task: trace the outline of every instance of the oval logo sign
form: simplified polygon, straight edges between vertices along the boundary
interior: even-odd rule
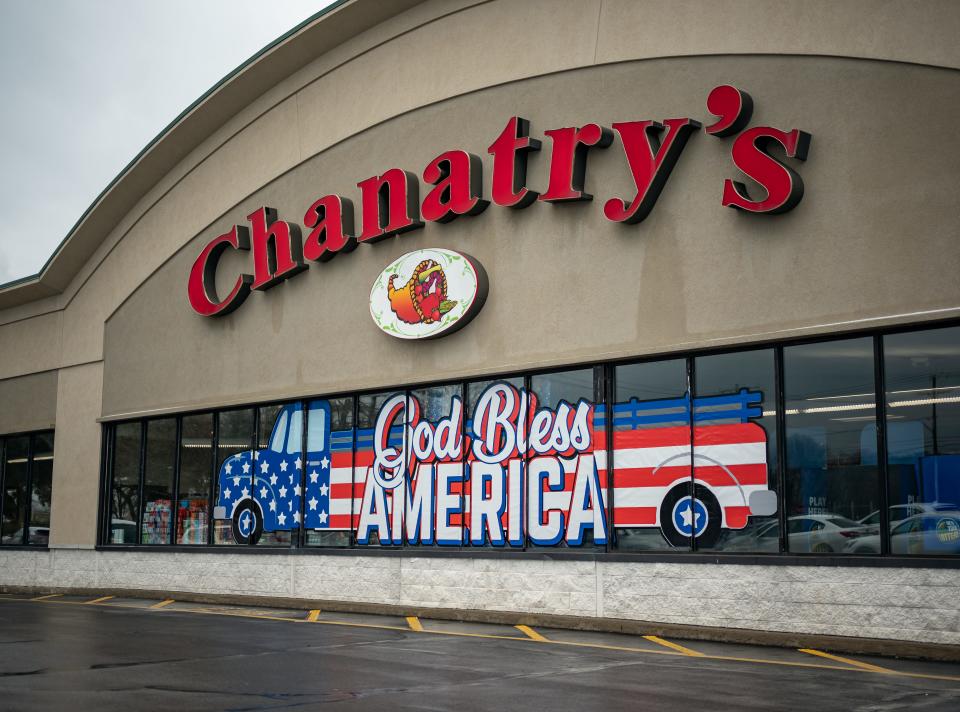
[[[470,256],[446,249],[424,249],[405,254],[386,267],[375,280],[370,295],[370,310],[372,318],[379,328],[389,335],[404,339],[426,339],[448,334],[467,324],[482,308],[488,290],[486,274],[478,262]]]

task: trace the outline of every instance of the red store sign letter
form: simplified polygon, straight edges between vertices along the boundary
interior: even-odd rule
[[[250,242],[248,230],[241,226],[234,226],[230,231],[213,239],[203,250],[192,266],[188,283],[188,295],[191,306],[199,314],[205,316],[217,316],[224,315],[236,309],[249,294],[253,276],[242,273],[237,279],[229,295],[221,301],[217,296],[215,285],[216,270],[221,255],[227,248],[249,250]]]
[[[769,154],[767,148],[776,143],[783,147],[788,157],[806,160],[811,134],[796,129],[786,132],[770,127],[756,127],[747,130],[737,137],[732,147],[732,158],[737,167],[762,187],[768,193],[763,200],[751,200],[744,183],[727,179],[724,183],[722,205],[754,213],[776,214],[789,211],[799,203],[803,196],[803,181],[795,171]]]

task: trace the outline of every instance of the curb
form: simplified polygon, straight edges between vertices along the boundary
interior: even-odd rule
[[[163,590],[62,587],[36,587],[0,585],[0,593],[36,596],[55,593],[67,595],[112,596],[142,599],[172,599],[185,602],[254,606],[307,611],[317,609],[334,612],[397,616],[401,617],[414,616],[425,619],[510,625],[525,625],[534,627],[635,635],[652,635],[683,640],[729,643],[788,648],[814,648],[830,652],[896,658],[960,663],[960,645],[789,632],[703,626],[626,619],[587,617],[540,613],[523,613],[507,611],[410,606],[362,602],[231,594],[208,594],[192,592]]]

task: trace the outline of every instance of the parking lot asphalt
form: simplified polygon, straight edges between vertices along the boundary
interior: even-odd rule
[[[669,640],[663,638],[315,611],[299,611],[131,598],[51,595],[29,599],[0,593],[0,710],[13,712],[39,710],[314,710],[676,710],[681,709],[740,710],[960,710],[960,665],[840,655],[813,649],[789,649]]]

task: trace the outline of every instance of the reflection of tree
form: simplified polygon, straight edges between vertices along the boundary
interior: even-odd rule
[[[383,403],[395,394],[393,393],[385,393],[367,396],[360,396],[358,399],[358,427],[366,428],[373,427],[376,421],[377,415]]]
[[[331,430],[340,431],[350,429],[353,425],[353,398],[347,397],[328,400],[331,413]]]
[[[11,534],[21,526],[22,499],[20,496],[19,489],[7,489],[4,494],[2,531],[5,536]]]
[[[13,459],[8,452],[8,459],[4,485],[3,502],[3,518],[2,529],[5,536],[11,535],[23,526],[23,519],[25,515],[25,503],[27,484],[27,463],[12,464],[9,460]]]
[[[35,462],[33,476],[33,492],[34,500],[44,507],[49,508],[52,496],[52,460]]]
[[[126,485],[116,483],[113,488],[112,519],[123,519],[133,521],[137,521],[138,498],[139,490],[138,486]]]

